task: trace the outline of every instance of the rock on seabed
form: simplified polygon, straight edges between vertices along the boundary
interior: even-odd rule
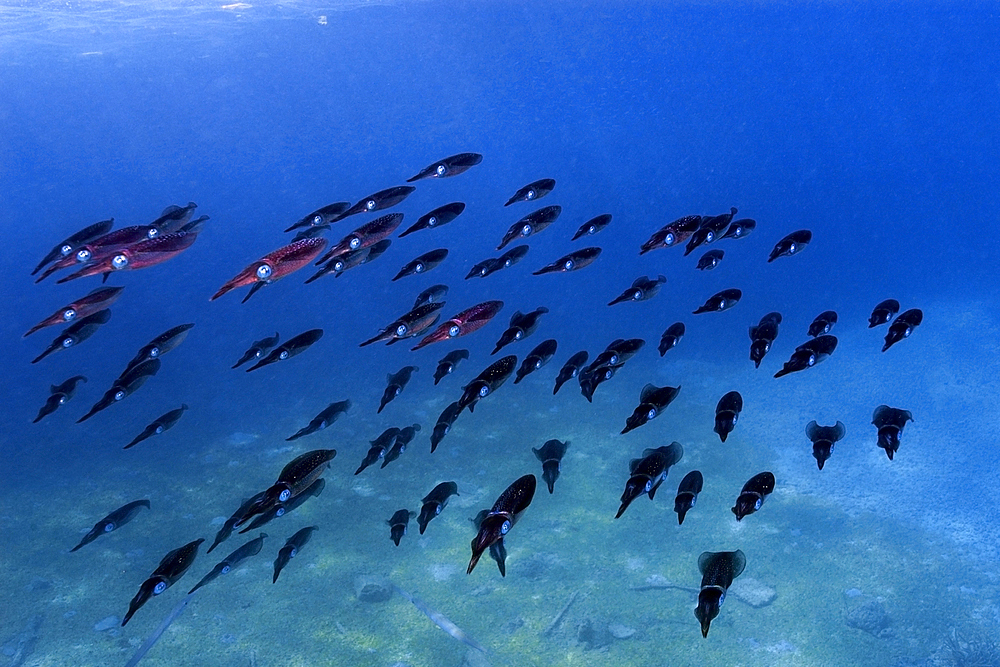
[[[763,607],[772,604],[777,596],[775,589],[752,577],[740,577],[728,588],[730,593],[743,602],[755,608]]]
[[[95,624],[93,629],[97,632],[103,632],[117,628],[122,620],[116,616],[112,615],[103,619]]]

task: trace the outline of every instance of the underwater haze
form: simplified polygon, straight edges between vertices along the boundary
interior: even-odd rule
[[[0,267],[0,364],[6,370],[0,418],[0,667],[84,665],[445,667],[591,665],[962,667],[1000,665],[1000,458],[995,435],[1000,368],[997,216],[1000,194],[1000,14],[989,2],[464,2],[226,3],[93,1],[0,3]],[[438,283],[448,287],[435,324],[410,318],[404,341],[360,346],[413,310],[418,294]],[[135,225],[141,237],[99,247],[100,232],[72,245],[65,269],[42,259],[89,225],[114,218],[110,233]],[[110,312],[75,333],[60,314],[100,287]],[[227,521],[259,510],[285,514],[206,553]],[[275,334],[292,353],[270,365],[233,367],[248,348]],[[617,354],[553,391],[558,372],[580,350],[593,362],[606,348]],[[552,439],[568,443],[551,491],[534,450]],[[681,525],[673,504],[683,477],[697,469],[705,483]],[[844,425],[844,435],[819,463],[806,424]],[[355,473],[380,433],[416,425],[408,446],[391,432],[398,458],[375,449],[373,465]],[[405,234],[426,213],[456,201],[466,206],[452,221]],[[475,265],[523,245],[527,254],[484,277],[466,278]],[[459,400],[473,402],[431,452],[438,416]],[[491,355],[513,316],[547,308],[511,343]],[[401,508],[430,520],[422,534],[415,515],[396,546],[386,522]],[[304,285],[330,250],[336,259],[369,260]],[[492,300],[502,308],[479,310],[416,351],[421,340],[465,310]],[[393,281],[409,261],[440,248],[444,261]],[[742,409],[726,438],[723,396],[739,391]],[[346,412],[290,440],[337,401],[351,401]],[[687,216],[690,227],[671,248],[656,232]],[[362,205],[358,214],[308,217],[335,201]],[[470,353],[435,384],[438,361],[458,348]],[[665,329],[679,321],[686,331],[674,348],[658,352]],[[240,504],[270,487],[287,494],[248,511]],[[514,372],[537,346],[542,364],[515,384]],[[806,334],[825,310],[837,313],[828,334]],[[432,488],[455,481],[458,494],[435,506]],[[577,228],[606,213],[608,225],[573,241]],[[647,276],[643,298],[607,305]],[[752,220],[745,238],[717,238],[739,220]],[[397,396],[386,376],[417,367]],[[159,336],[156,360],[125,370]],[[873,310],[888,299],[889,323],[868,327]],[[228,554],[264,532],[260,553]],[[755,328],[771,312],[781,313],[775,335]],[[187,593],[223,561],[233,570]],[[407,180],[445,161],[444,177]],[[245,268],[250,272],[232,291],[209,300]],[[767,350],[758,368],[750,358],[752,338]],[[317,328],[323,335],[298,348],[294,337]],[[716,249],[724,252],[714,268],[695,268]],[[736,300],[710,307],[724,290],[740,290]],[[470,541],[485,551],[470,574]],[[681,388],[662,401],[647,386]],[[89,263],[72,259],[83,246],[94,248]],[[560,206],[550,225],[534,213]],[[600,247],[593,264],[574,252]],[[286,249],[303,229],[316,236]],[[618,339],[636,339],[630,359]]]

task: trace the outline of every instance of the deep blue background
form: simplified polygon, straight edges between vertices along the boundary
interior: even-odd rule
[[[0,353],[12,399],[0,414],[16,469],[107,433],[97,419],[70,432],[68,413],[27,428],[50,383],[83,371],[92,381],[66,412],[83,411],[143,342],[182,320],[199,324],[158,381],[159,400],[113,424],[118,440],[167,408],[178,394],[215,410],[196,419],[222,435],[247,424],[247,406],[275,399],[275,391],[325,393],[369,379],[376,394],[384,374],[415,358],[403,349],[359,351],[354,345],[405,310],[418,290],[437,281],[452,285],[448,314],[487,298],[505,299],[504,321],[516,308],[551,307],[550,332],[563,343],[557,363],[582,346],[596,350],[616,336],[640,335],[651,341],[719,288],[742,287],[741,317],[722,323],[687,320],[702,342],[688,350],[692,356],[745,355],[745,327],[770,309],[786,313],[788,353],[815,314],[830,307],[861,321],[875,302],[894,295],[908,307],[960,295],[994,304],[998,176],[999,57],[996,20],[987,4],[842,5],[468,4],[434,2],[330,12],[325,26],[309,14],[166,13],[126,24],[96,15],[90,28],[6,35],[0,79],[0,165],[4,276]],[[408,223],[434,206],[460,199],[470,207],[451,227],[398,240],[378,264],[304,288],[305,272],[264,290],[242,307],[236,294],[209,305],[207,296],[249,262],[288,241],[280,230],[313,208],[396,185],[439,157],[466,150],[483,153],[483,164],[459,178],[423,183],[402,207]],[[85,345],[30,367],[27,362],[58,330],[18,339],[31,324],[95,286],[94,278],[64,286],[32,284],[27,272],[55,242],[88,223],[114,215],[119,225],[147,223],[166,205],[190,200],[212,219],[194,248],[170,263],[120,278],[128,287],[110,325]],[[637,257],[637,246],[656,228],[685,213],[721,213],[733,205],[760,223],[753,238],[724,246],[728,257],[713,274],[698,274],[676,249]],[[490,255],[506,227],[532,206],[499,207],[518,186],[546,175],[559,183],[544,203],[563,205],[563,218],[535,240],[522,266],[484,281],[460,281],[470,265]],[[252,381],[223,371],[250,341],[278,327],[286,337],[315,325],[328,330],[314,368]],[[592,268],[572,276],[530,277],[529,272],[577,246],[567,239],[581,222],[604,211],[615,214],[613,225],[594,240],[606,253]],[[670,278],[654,309],[604,308],[635,276],[662,272]],[[421,251],[449,246],[449,261],[425,278],[388,283],[398,267]],[[768,250],[784,233],[810,227],[816,238],[800,259],[764,264]],[[469,346],[485,349],[502,327],[496,325]],[[334,241],[362,221],[360,215],[329,233]],[[432,348],[417,359],[429,368],[443,351]]]
[[[38,649],[103,664],[153,627],[174,602],[151,603],[118,641],[94,641],[93,623],[118,613],[161,555],[196,536],[209,536],[237,502],[264,487],[293,453],[285,440],[330,402],[350,398],[355,407],[332,428],[291,444],[339,449],[324,496],[275,529],[268,552],[301,521],[323,528],[269,598],[251,585],[222,588],[186,614],[189,631],[157,647],[163,660],[178,660],[177,643],[241,636],[235,644],[202,643],[205,660],[236,660],[247,634],[260,641],[261,663],[320,652],[348,661],[389,661],[368,641],[398,617],[376,608],[344,623],[366,623],[363,648],[315,629],[352,610],[347,571],[381,567],[490,647],[512,646],[503,599],[472,594],[496,571],[432,581],[436,564],[464,569],[469,517],[514,479],[539,467],[528,449],[551,437],[573,441],[555,495],[540,491],[516,535],[505,590],[524,602],[525,633],[566,599],[529,574],[534,555],[564,563],[566,587],[638,581],[654,570],[695,586],[697,554],[705,549],[745,548],[750,576],[776,585],[780,602],[757,617],[730,602],[705,644],[680,593],[645,600],[667,624],[621,647],[620,656],[671,649],[721,664],[759,662],[797,644],[805,655],[862,655],[875,665],[936,652],[952,627],[994,630],[997,524],[996,381],[1000,374],[996,230],[1000,199],[1000,32],[994,3],[735,3],[419,2],[332,11],[260,6],[228,11],[191,4],[32,3],[26,10],[0,2],[0,382],[0,524],[11,545],[0,554],[7,588],[22,604],[0,621],[0,643],[36,612],[49,615]],[[463,200],[469,208],[449,226],[397,239],[379,261],[305,286],[310,268],[263,289],[244,305],[245,288],[209,303],[209,296],[242,268],[291,239],[281,230],[316,207],[394,187],[437,159],[465,150],[484,154],[482,164],[455,178],[422,182],[400,207],[404,228],[435,206]],[[109,323],[81,346],[30,364],[60,328],[20,337],[30,326],[98,285],[97,278],[35,285],[29,271],[54,244],[84,226],[113,215],[118,226],[149,223],[166,205],[190,202],[211,218],[192,248],[166,264],[110,279],[126,288]],[[510,381],[458,425],[432,456],[426,444],[435,416],[480,369],[512,312],[549,307],[536,335],[507,349],[520,358],[546,337],[560,342],[553,362],[515,387]],[[465,339],[411,353],[408,345],[357,347],[411,306],[417,292],[438,281],[451,286],[445,317],[488,298],[506,301],[497,321]],[[686,450],[667,487],[693,466],[705,470],[707,491],[675,540],[669,490],[612,521],[629,459],[675,438]],[[721,214],[733,206],[759,223],[752,237],[716,244],[727,253],[719,268],[702,274],[678,247],[638,256],[639,245],[655,230],[683,214]],[[572,384],[551,397],[555,369],[580,348],[596,353],[616,337],[642,337],[647,347],[588,404]],[[75,424],[143,343],[183,321],[196,325],[142,390],[83,424]],[[482,280],[462,280],[520,216],[549,203],[564,207],[561,218],[535,238],[523,263]],[[398,551],[386,538],[383,520],[445,479],[460,479],[462,499],[421,538],[412,531]],[[801,341],[815,314],[838,310],[839,349],[822,367],[776,380],[770,377]],[[299,358],[250,374],[229,369],[251,341],[278,330],[284,339],[317,326],[324,338]],[[865,328],[871,306],[888,296],[926,312],[912,338],[881,355],[883,330]],[[383,428],[414,422],[424,429],[399,463],[351,476],[367,445]],[[877,641],[840,623],[852,588],[884,599],[899,633]],[[79,554],[64,553],[93,521],[125,501],[147,496],[157,510]],[[765,468],[777,474],[777,489],[761,516],[736,524],[728,508],[742,482]],[[655,424],[618,436],[645,382],[684,388]],[[877,449],[870,414],[879,402],[914,411],[895,461]],[[784,314],[781,334],[759,370],[747,358],[747,327],[773,309]],[[825,470],[818,471],[802,429],[810,419],[848,426]],[[732,388],[743,392],[746,408],[725,446],[710,429],[717,399]],[[79,373],[91,378],[71,402],[35,426],[30,423],[52,384]],[[590,243],[605,249],[595,264],[575,274],[533,277],[531,271]],[[173,431],[125,452],[120,449],[147,424],[182,402],[192,406]],[[640,274],[668,276],[661,293],[646,303],[605,306]],[[427,275],[389,282],[403,263],[437,246],[451,249],[446,262]],[[376,416],[386,374],[412,363],[421,367],[402,396]],[[538,204],[501,205],[518,187],[543,176],[557,179],[556,189]],[[765,263],[776,240],[805,227],[815,239],[799,256]],[[434,639],[411,645],[411,627],[385,632],[415,661],[449,639],[425,622]],[[473,357],[436,388],[429,380],[437,359],[461,344]],[[744,299],[727,314],[691,315],[711,293],[742,288]],[[661,332],[677,319],[688,324],[685,341],[662,360],[654,351]],[[591,240],[569,241],[578,225],[602,212],[614,214],[612,225]],[[373,216],[360,215],[338,223],[327,236],[334,242]],[[590,603],[621,605],[616,593]]]

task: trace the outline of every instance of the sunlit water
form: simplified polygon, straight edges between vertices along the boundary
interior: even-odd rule
[[[262,553],[199,591],[141,663],[152,665],[907,665],[998,664],[997,457],[993,440],[999,330],[995,289],[997,185],[997,27],[989,5],[689,5],[380,3],[174,4],[96,2],[5,4],[0,10],[0,200],[4,243],[0,358],[5,374],[0,509],[0,665],[123,665],[198,580],[250,535],[231,538],[120,628],[129,601],[166,552],[215,531],[243,500],[272,483],[285,462],[310,449],[337,448],[323,494],[269,525]],[[243,267],[291,240],[280,231],[313,209],[400,184],[433,161],[464,150],[483,153],[483,163],[452,179],[422,181],[398,209],[406,227],[435,206],[462,200],[467,210],[448,226],[399,239],[376,261],[306,286],[311,267],[263,289],[243,305],[244,288],[210,303],[207,298]],[[35,284],[28,272],[54,244],[88,224],[114,216],[117,227],[150,222],[166,205],[190,202],[211,218],[192,248],[158,267],[112,276],[108,284],[127,286],[108,324],[79,346],[29,364],[61,330],[56,326],[22,339],[29,326],[100,284],[96,278]],[[549,307],[536,334],[503,350],[521,358],[546,337],[559,341],[554,360],[516,386],[509,381],[461,417],[433,455],[427,442],[437,416],[482,369],[512,313]],[[518,477],[542,471],[531,450],[552,437],[571,442],[553,495],[542,486],[507,539],[507,577],[487,557],[466,576],[473,517]],[[418,291],[439,282],[450,285],[444,317],[488,298],[506,302],[497,319],[469,337],[410,353],[408,345],[357,347],[410,307]],[[721,214],[732,206],[758,223],[749,239],[716,243],[726,256],[713,272],[693,269],[704,249],[637,251],[654,230],[684,214]],[[143,343],[185,321],[196,325],[145,386],[118,405],[76,425]],[[572,353],[631,336],[646,346],[587,402],[574,381],[552,396],[554,374]],[[704,640],[693,613],[699,553],[735,549],[745,552],[748,564]],[[462,280],[519,217],[550,203],[564,210],[520,264],[480,280]],[[614,520],[631,459],[673,440],[686,452],[652,502],[641,497]],[[316,326],[326,334],[303,355],[249,374],[229,368],[252,342],[279,330],[283,340]],[[774,380],[818,313],[836,309],[838,350],[817,367]],[[395,548],[384,520],[448,479],[460,492],[420,536],[415,523]],[[881,353],[886,328],[866,328],[872,306],[890,296],[925,316],[910,338]],[[353,475],[369,444],[385,427],[415,424],[422,430],[398,461]],[[360,578],[373,575],[406,590],[488,649],[482,654],[443,632],[401,594],[368,602]],[[678,398],[648,425],[619,436],[644,384],[682,386]],[[871,412],[882,403],[913,412],[894,461],[877,448]],[[730,510],[747,478],[771,470],[777,487],[758,512],[737,523]],[[68,551],[107,512],[142,497],[152,509],[76,552]],[[773,309],[783,314],[779,337],[758,370],[749,360],[747,328]],[[821,472],[803,430],[812,419],[848,429]],[[575,273],[535,277],[530,272],[586,244],[604,248],[594,265]],[[680,478],[694,468],[705,473],[705,490],[681,527],[671,505]],[[50,387],[77,373],[88,377],[73,399],[37,424],[31,424]],[[745,408],[727,443],[711,431],[717,400],[735,388]],[[638,276],[663,274],[668,283],[647,302],[605,306]],[[285,539],[309,524],[320,528],[272,585],[272,563]],[[328,403],[350,398],[353,409],[324,431],[286,443]],[[389,281],[409,259],[440,246],[451,250],[444,264],[425,275]],[[183,402],[191,407],[174,428],[123,452],[145,425]],[[411,363],[421,368],[401,395],[376,415],[387,374]],[[765,262],[783,235],[806,227],[814,239],[800,255]],[[518,187],[547,176],[557,187],[540,202],[501,206]],[[730,312],[691,315],[713,293],[736,286],[745,296]],[[435,387],[431,379],[438,358],[462,345],[472,357]],[[655,351],[661,332],[678,319],[688,326],[684,340],[662,358]],[[602,212],[615,216],[606,231],[571,243],[576,227]],[[375,216],[362,214],[334,224],[332,243]]]

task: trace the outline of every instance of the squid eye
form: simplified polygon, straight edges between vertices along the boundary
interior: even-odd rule
[[[376,208],[377,202],[372,199],[368,199],[365,204],[365,208],[370,211]]]
[[[733,235],[735,237],[739,237],[741,236],[743,232],[743,228],[741,227],[737,227]]]
[[[445,425],[445,427],[443,430],[444,434],[446,435],[450,432],[451,426],[452,425]]]
[[[155,433],[158,434],[162,434],[163,430],[164,430],[162,425],[160,425],[155,429]]]
[[[112,258],[111,265],[112,269],[118,270],[127,268],[129,264],[129,260],[127,256],[123,254],[117,254]]]
[[[619,356],[617,354],[613,354],[609,359],[608,363],[612,365],[613,365],[617,364],[619,360]]]
[[[912,331],[912,327],[907,326],[903,332],[903,334],[902,334],[904,338],[909,336],[910,335]]]
[[[343,270],[344,268],[344,263],[342,260],[338,260],[340,261],[335,262],[333,266],[334,270],[338,272]]]
[[[610,380],[613,376],[613,372],[611,369],[607,369],[609,370],[606,370],[603,376],[605,380]]]
[[[257,279],[262,281],[264,280],[268,280],[272,274],[272,267],[267,264],[262,264],[257,267],[256,272]]]
[[[294,558],[297,554],[297,548],[293,547],[290,551],[289,554],[289,558]]]
[[[807,365],[809,366],[813,366],[816,362],[816,358],[815,354],[810,354],[807,361]]]
[[[788,247],[788,253],[790,254],[794,254],[797,250],[796,244],[794,243],[790,243]]]
[[[71,337],[67,337],[62,340],[61,345],[64,348],[68,348],[72,346],[75,342],[73,338]]]
[[[542,362],[540,359],[535,362],[534,367],[536,370],[540,368],[542,366]]]
[[[438,223],[436,222],[438,221],[436,217],[433,216],[428,219],[428,226],[434,226]]]
[[[440,504],[439,504],[435,506],[434,514],[436,516],[440,514],[443,508]]]
[[[447,167],[443,164],[438,164],[434,172],[440,177],[444,176],[447,172]]]
[[[275,517],[279,517],[283,516],[286,512],[286,508],[282,507],[279,507],[275,512]]]
[[[152,227],[148,229],[147,234],[147,238],[151,239],[156,237],[159,235],[159,231],[156,227]]]
[[[706,241],[707,243],[711,243],[714,239],[714,232],[710,231],[706,233]]]
[[[312,219],[311,223],[314,227],[315,226],[322,224],[323,220],[322,216],[318,215],[314,215]]]
[[[68,397],[62,394],[58,400],[58,403],[61,405],[65,404],[68,399]]]
[[[568,260],[564,262],[563,267],[565,271],[569,271],[574,269],[575,263],[573,260]]]
[[[414,266],[414,270],[416,273],[420,273],[424,271],[424,266],[422,263],[418,263]]]
[[[764,352],[766,353],[768,352],[770,348],[770,344],[769,342],[765,342],[763,348]]]
[[[114,399],[115,401],[119,401],[123,399],[126,395],[125,391],[123,390],[118,390],[114,395]]]
[[[150,358],[154,358],[158,357],[160,353],[160,349],[156,346],[154,346],[149,350],[148,355]]]
[[[284,502],[288,500],[290,496],[291,495],[289,490],[287,489],[283,489],[285,490],[282,490],[278,497],[278,498],[280,502]]]
[[[697,498],[696,497],[692,497],[690,500],[690,507],[692,508],[695,506]]]
[[[596,227],[592,225],[588,227],[587,234],[592,235],[596,233]]]
[[[504,268],[508,268],[511,266],[512,260],[508,258],[509,259],[505,259],[504,264]]]
[[[651,479],[649,480],[647,480],[647,481],[644,488],[645,492],[649,492],[651,489],[653,484]]]
[[[506,535],[508,531],[509,531],[511,527],[511,523],[509,520],[505,520],[503,524],[501,525],[500,530],[500,535]]]
[[[673,233],[668,233],[664,238],[664,244],[668,246],[673,245],[675,242],[675,237]]]
[[[452,325],[448,330],[448,337],[456,337],[461,333],[461,329],[459,325]]]
[[[281,361],[287,359],[288,355],[289,354],[287,350],[282,350],[284,351],[281,351],[278,357]]]
[[[526,224],[524,225],[523,225],[520,231],[520,235],[523,236],[529,236],[532,232],[533,231],[531,225]]]
[[[762,504],[762,498],[758,498],[755,502],[754,504],[754,508],[755,510],[759,510]]]
[[[111,532],[115,530],[117,526],[112,522],[110,522],[104,525],[104,532]]]
[[[62,256],[66,256],[67,255],[73,251],[73,246],[69,245],[70,244],[65,244],[60,248],[60,252]]]
[[[525,198],[527,200],[531,200],[535,198],[536,194],[535,190],[531,189],[526,193]]]
[[[736,414],[732,417],[732,424],[734,425],[737,423],[739,416],[740,415]]]
[[[650,420],[656,417],[657,413],[657,409],[650,409],[647,413],[647,420]]]
[[[479,391],[478,393],[481,398],[487,396],[490,392],[490,388],[487,386],[483,386]]]
[[[227,564],[221,569],[220,573],[222,574],[226,574],[231,570],[231,566]]]
[[[62,319],[67,322],[74,320],[77,316],[77,312],[74,308],[69,308],[62,312]]]
[[[349,247],[353,250],[355,250],[359,248],[361,244],[361,240],[357,237],[352,237],[349,243]]]
[[[635,290],[633,294],[633,300],[641,300],[643,293],[641,290]]]
[[[167,589],[167,585],[166,582],[160,581],[155,586],[153,590],[153,595],[159,595]]]
[[[396,328],[395,332],[396,336],[402,336],[406,334],[408,330],[408,328],[405,324],[401,324]]]
[[[85,248],[83,248],[76,253],[76,258],[78,262],[85,262],[91,259],[92,255],[91,251]]]

